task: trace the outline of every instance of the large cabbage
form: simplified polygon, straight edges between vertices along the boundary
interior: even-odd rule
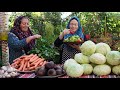
[[[85,42],[80,46],[81,52],[82,53],[87,56],[89,56],[93,54],[94,52],[95,54],[96,47],[95,43],[89,40]]]
[[[83,68],[80,64],[74,63],[72,64],[71,64],[68,66],[67,67],[66,72],[68,76],[73,77],[81,77],[79,76],[83,75],[84,70],[83,69]]]
[[[109,51],[111,52],[107,53],[106,57],[107,61],[108,64],[112,65],[116,65],[120,64],[120,52],[118,51]]]
[[[76,55],[75,53],[74,59],[75,61],[81,64],[85,64],[86,62],[86,64],[90,62],[88,56],[83,55],[82,53],[77,53]]]
[[[109,65],[108,65],[102,64],[104,65],[98,65],[94,67],[93,72],[94,74],[98,76],[103,75],[109,75],[111,73],[111,69]]]
[[[73,63],[78,63],[73,59],[69,59],[67,60],[66,60],[63,66],[64,70],[65,70],[68,68],[66,67]]]
[[[83,67],[84,71],[84,75],[88,75],[92,73],[93,69],[92,65],[90,64],[81,64]]]
[[[96,53],[100,53],[106,56],[107,53],[111,51],[111,49],[109,45],[105,43],[101,43],[103,42],[96,44]]]
[[[94,53],[96,54],[92,54],[89,59],[90,61],[91,62],[95,64],[104,64],[106,62],[106,58],[103,54],[99,53]]]
[[[120,75],[120,65],[117,65],[112,68],[112,72],[117,75]]]

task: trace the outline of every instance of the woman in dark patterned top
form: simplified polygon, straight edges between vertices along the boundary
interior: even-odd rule
[[[13,63],[13,60],[25,54],[33,48],[35,44],[35,39],[39,38],[42,36],[37,34],[35,35],[34,36],[29,27],[29,19],[25,16],[19,16],[15,21],[13,27],[8,34],[8,39],[9,55],[9,62],[10,64]]]
[[[71,18],[68,23],[67,28],[68,29],[63,30],[63,31],[55,41],[54,44],[56,47],[60,47],[62,44],[61,58],[61,60],[60,58],[62,65],[67,59],[74,58],[74,56],[76,53],[80,53],[80,47],[79,49],[80,45],[72,44],[74,45],[68,44],[70,45],[66,44],[63,44],[63,40],[74,35],[78,35],[80,38],[84,40],[84,36],[82,32],[82,29],[80,24],[80,20],[76,17],[75,16]]]

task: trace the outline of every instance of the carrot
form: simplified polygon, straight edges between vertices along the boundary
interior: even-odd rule
[[[31,54],[27,56],[26,55],[25,60],[27,60],[31,59],[31,58],[35,55]]]
[[[37,56],[35,58],[31,60],[31,63],[40,58]]]
[[[22,55],[24,56],[18,57],[21,59],[25,58],[27,55]]]
[[[25,57],[25,61],[29,61],[31,58],[32,57]]]
[[[26,67],[24,71],[28,71],[28,67],[27,69]]]
[[[45,61],[41,62],[39,64],[40,67],[44,62]]]
[[[33,64],[39,61],[41,59],[39,58],[35,60],[30,64]]]
[[[36,54],[29,60],[30,62],[34,61],[34,58],[37,57],[37,54]]]
[[[28,57],[33,57],[34,55],[35,54],[32,54],[28,55]]]
[[[35,65],[30,63],[30,67],[34,66]]]
[[[24,64],[24,60],[22,60],[21,63],[20,67],[17,69],[20,71],[22,71]]]
[[[30,64],[28,60],[27,67],[30,67]]]
[[[34,70],[35,68],[35,66],[31,66],[33,67],[29,67],[29,70]]]
[[[34,64],[35,66],[38,63],[38,64],[44,61],[44,59],[41,59],[40,57],[38,61],[31,64]],[[39,62],[39,63],[38,62]]]
[[[18,59],[17,61],[12,64],[18,64],[24,59]]]
[[[25,69],[27,66],[28,61],[25,61],[24,64],[22,71],[25,71]]]
[[[37,67],[41,61],[40,59],[39,61],[35,63],[35,67]]]
[[[48,61],[44,61],[42,65],[40,66],[44,66],[47,62]]]
[[[21,58],[15,58],[17,59],[13,60],[13,63],[19,60]]]

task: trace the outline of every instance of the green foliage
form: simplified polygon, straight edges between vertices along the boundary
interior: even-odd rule
[[[38,56],[45,58],[47,60],[51,59],[56,63],[58,63],[60,58],[58,50],[56,48],[55,49],[53,45],[49,45],[45,39],[43,38],[37,40],[35,48],[28,53],[31,53],[38,54]]]
[[[38,39],[36,43],[36,47],[35,52],[36,53],[39,51],[40,51],[39,56],[40,54],[44,57],[47,58],[57,58],[57,55],[54,57],[55,52],[57,52],[56,49],[53,48],[53,43],[58,36],[59,36],[60,32],[61,32],[65,29],[68,22],[71,16],[78,16],[80,19],[82,28],[84,28],[84,34],[90,34],[91,36],[91,38],[105,37],[107,33],[109,33],[111,34],[113,38],[111,39],[115,40],[119,40],[120,36],[120,13],[114,12],[72,12],[72,14],[68,17],[62,20],[61,17],[61,12],[12,12],[12,13],[9,20],[9,31],[13,25],[13,23],[16,17],[22,15],[28,16],[30,20],[30,26],[34,34],[38,34],[42,35],[42,39]],[[36,51],[37,48],[37,52]],[[32,51],[34,51],[33,49]],[[57,62],[57,59],[56,60]]]

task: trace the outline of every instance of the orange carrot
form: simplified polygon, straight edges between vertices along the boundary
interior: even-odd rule
[[[35,60],[30,64],[33,64],[39,61],[41,59],[39,58]]]
[[[22,60],[21,63],[20,67],[17,69],[20,71],[22,71],[24,64],[24,60]]]
[[[38,59],[40,57],[36,56],[35,58],[30,61],[31,63]]]
[[[27,60],[31,59],[31,58],[35,55],[31,54],[27,56],[26,55],[25,60]]]
[[[29,71],[28,67],[27,69],[26,67],[24,71]]]
[[[48,61],[44,61],[42,65],[40,66],[44,66],[47,62]]]
[[[38,64],[44,61],[44,59],[41,59],[40,57],[38,61],[31,64],[34,64],[35,66],[38,63]],[[38,62],[39,62],[39,63]]]
[[[18,59],[17,61],[12,64],[18,64],[24,59]]]
[[[29,70],[35,70],[35,66],[31,66],[33,67],[29,67]]]
[[[17,59],[13,60],[13,63],[19,60],[21,58],[15,58]]]
[[[29,61],[31,58],[32,57],[25,57],[25,61]]]
[[[38,56],[37,55],[36,53],[29,61],[31,62],[34,61],[33,59]]]
[[[41,62],[39,64],[40,67],[44,62],[45,61]]]
[[[38,62],[34,64],[36,68],[38,66],[41,61],[40,59]]]
[[[22,55],[24,56],[18,57],[21,59],[25,58],[27,55]]]
[[[31,54],[27,56],[30,57],[32,58],[34,55],[35,54]]]
[[[30,64],[28,60],[27,67],[30,67]]]
[[[25,61],[24,64],[22,71],[25,71],[25,69],[27,66],[28,61]]]

